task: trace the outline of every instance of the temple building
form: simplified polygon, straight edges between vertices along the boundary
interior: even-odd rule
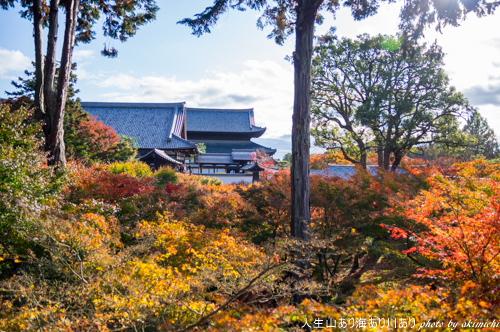
[[[220,109],[198,108],[187,108],[187,136],[190,141],[197,143],[203,143],[206,148],[206,152],[196,157],[193,163],[187,165],[196,173],[236,173],[245,172],[245,166],[254,162],[257,156],[257,151],[271,157],[277,150],[263,146],[251,141],[252,138],[257,138],[264,134],[266,128],[260,127],[255,125],[254,113],[253,109]]]
[[[155,169],[165,165],[176,167],[184,165],[186,158],[199,153],[196,144],[187,140],[186,123],[186,110],[185,103],[115,103],[86,102],[81,102],[82,108],[90,114],[99,117],[96,119],[114,128],[118,134],[129,136],[136,139],[139,146],[137,158],[147,163]]]
[[[230,153],[234,150],[250,150],[255,151],[258,149],[269,155],[273,155],[276,150],[258,144],[251,141],[252,138],[257,138],[263,135],[266,129],[255,125],[254,113],[253,109],[218,109],[196,108],[187,108],[187,136],[190,141],[197,143],[204,143],[206,147],[206,153]]]
[[[185,103],[117,103],[81,102],[82,108],[97,119],[114,128],[118,133],[135,138],[139,146],[137,158],[147,163],[155,169],[163,165],[167,165],[181,169],[187,167],[194,173],[238,173],[245,172],[249,165],[254,163],[258,152],[271,157],[277,150],[262,146],[250,140],[259,137],[267,130],[255,125],[254,113],[253,109],[222,109],[186,108]],[[206,148],[205,153],[200,153],[197,147],[197,143],[203,143]]]

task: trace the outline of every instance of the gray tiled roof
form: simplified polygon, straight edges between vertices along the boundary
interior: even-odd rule
[[[276,149],[272,149],[250,141],[239,141],[227,140],[225,141],[206,140],[202,141],[194,141],[197,142],[201,142],[205,144],[207,153],[231,153],[235,150],[241,150],[254,151],[258,149],[260,150],[264,150],[267,154],[272,155],[276,152]]]
[[[219,164],[239,164],[240,162],[251,161],[255,159],[255,152],[250,151],[237,151],[230,153],[203,153],[194,158],[196,163]]]
[[[356,173],[354,165],[328,165],[328,166],[323,172],[324,175],[330,177],[336,176],[340,177],[344,179],[348,179]],[[370,166],[367,166],[367,169],[371,171]]]
[[[174,134],[171,139],[171,140],[166,143],[165,149],[175,149],[192,148],[196,148],[196,144],[187,140],[183,139],[180,137]]]
[[[246,171],[261,171],[265,170],[265,168],[259,165],[258,162],[256,162],[252,164],[248,164],[242,167],[241,166],[241,170]]]
[[[233,160],[238,161],[248,161],[256,159],[256,155],[255,151],[250,150],[248,151],[243,151],[233,150],[232,154],[231,152],[232,158]]]
[[[90,114],[98,117],[97,120],[109,125],[115,129],[117,133],[136,138],[140,148],[144,149],[163,148],[161,149],[188,147],[193,147],[192,143],[181,138],[182,125],[184,121],[184,113],[185,103],[104,103],[82,102],[81,104],[84,110]]]
[[[206,163],[209,164],[235,164],[230,153],[207,153],[205,154],[201,154],[196,157],[195,158],[195,163],[199,163],[202,164]]]
[[[195,108],[187,108],[187,131],[202,132],[227,132],[236,133],[265,131],[265,128],[255,126],[254,114],[253,109],[217,109]]]
[[[351,177],[356,173],[355,166],[353,165],[335,165],[329,164],[327,168],[323,170],[311,170],[310,173],[312,175],[321,175],[325,177],[330,177],[337,176],[347,180]],[[367,165],[367,171],[374,175],[377,174],[379,167],[375,165]],[[404,173],[406,171],[397,168],[396,172],[400,173]]]

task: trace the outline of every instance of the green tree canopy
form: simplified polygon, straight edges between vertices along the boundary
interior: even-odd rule
[[[382,165],[388,170],[392,158],[392,170],[397,168],[403,156],[417,146],[434,142],[459,145],[464,143],[453,131],[459,131],[457,117],[467,118],[474,112],[465,97],[449,84],[448,78],[443,69],[443,53],[438,45],[415,45],[411,53],[407,53],[401,46],[400,37],[362,35],[356,40],[345,38],[339,39],[331,33],[322,39],[316,50],[316,57],[313,62],[313,132],[318,144],[330,149],[335,148],[340,149],[346,159],[366,166],[366,156],[369,151],[378,151],[381,155]]]
[[[489,159],[493,159],[498,157],[500,153],[499,143],[498,142],[497,137],[494,131],[488,124],[487,120],[478,113],[474,113],[467,123],[464,128],[464,132],[472,136],[473,140],[468,146],[468,154],[471,156],[481,156]]]

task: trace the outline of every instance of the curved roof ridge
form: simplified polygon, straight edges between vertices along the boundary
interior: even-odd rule
[[[123,102],[79,102],[83,107],[87,107],[110,108],[117,108],[121,107],[132,108],[170,108],[181,105],[185,106],[186,102],[162,103],[145,103]]]
[[[196,111],[211,112],[209,111],[218,112],[249,112],[254,110],[254,108],[235,109],[229,108],[200,108],[186,107],[187,111]]]

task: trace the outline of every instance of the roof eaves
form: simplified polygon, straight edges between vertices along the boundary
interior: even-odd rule
[[[180,165],[182,163],[174,159],[169,156],[163,151],[158,149],[154,149],[154,152],[160,157],[172,163]]]
[[[194,143],[188,140],[182,138],[177,135],[173,134],[172,137],[172,138],[177,140],[188,145],[190,147],[197,147],[196,143]]]
[[[206,108],[198,108],[186,107],[187,112],[188,111],[192,111],[211,112],[228,112],[232,113],[237,112],[248,113],[251,111],[253,111],[253,108],[243,109],[226,109]]]

